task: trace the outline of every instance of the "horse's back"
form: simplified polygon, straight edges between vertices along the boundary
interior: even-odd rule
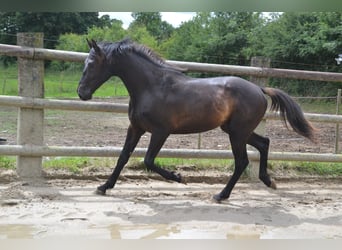
[[[225,77],[224,80],[224,84],[228,91],[232,92],[234,94],[240,95],[244,97],[245,98],[251,97],[252,98],[258,98],[265,99],[265,97],[260,87],[257,85],[251,82],[239,77],[229,76],[231,77]]]

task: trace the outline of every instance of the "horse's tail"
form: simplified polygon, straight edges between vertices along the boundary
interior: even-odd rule
[[[289,95],[282,91],[278,89],[272,88],[262,88],[263,93],[270,96],[272,103],[270,109],[272,111],[280,111],[280,115],[287,128],[287,120],[294,131],[303,136],[311,140],[312,141],[316,141],[315,133],[316,129],[311,125],[309,121],[307,121],[300,107]]]

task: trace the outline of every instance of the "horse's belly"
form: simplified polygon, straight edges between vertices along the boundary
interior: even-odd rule
[[[172,129],[171,133],[175,134],[179,134],[198,133],[203,132],[214,129],[220,126],[227,120],[227,116],[224,117],[220,115],[214,116],[213,115],[209,116],[202,116],[204,117],[199,116],[199,117],[194,114],[192,114],[185,118],[178,117],[172,121]]]

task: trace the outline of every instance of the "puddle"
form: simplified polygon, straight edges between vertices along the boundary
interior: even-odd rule
[[[260,239],[260,233],[252,231],[239,231],[232,229],[228,230],[206,229],[197,228],[163,224],[157,225],[110,225],[105,229],[109,230],[111,239]]]
[[[173,226],[162,224],[158,225],[125,225],[127,226],[119,225],[110,225],[108,228],[109,231],[112,239],[152,239],[165,238],[169,238],[169,236],[175,234],[180,233],[180,230],[175,226]]]
[[[250,239],[260,239],[260,234],[256,232],[234,232],[232,233],[228,233],[227,235],[227,239],[247,239],[245,240]]]
[[[20,224],[9,224],[7,225],[0,225],[0,239],[32,239],[35,231],[36,231],[34,227],[30,225]]]

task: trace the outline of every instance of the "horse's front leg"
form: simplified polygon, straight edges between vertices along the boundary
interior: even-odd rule
[[[150,170],[157,173],[166,179],[178,182],[181,182],[181,175],[164,169],[155,165],[154,161],[161,148],[169,135],[169,134],[164,133],[160,132],[153,132],[151,136],[150,144],[149,145],[144,161],[145,166]]]
[[[97,188],[97,193],[103,195],[105,194],[107,189],[109,189],[113,188],[119,176],[121,171],[125,165],[127,163],[139,140],[144,133],[145,131],[141,130],[140,128],[136,128],[131,125],[130,125],[127,131],[127,134],[125,142],[123,149],[120,154],[119,158],[113,172],[106,182],[102,185]]]

